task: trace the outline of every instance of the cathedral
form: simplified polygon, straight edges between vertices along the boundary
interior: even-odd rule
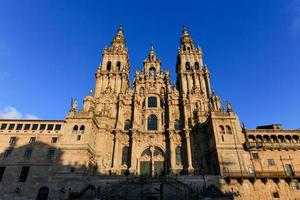
[[[283,129],[281,124],[275,124],[259,126],[255,129],[247,129],[240,121],[229,102],[222,103],[219,96],[211,89],[209,68],[204,63],[202,49],[196,45],[187,28],[183,27],[176,59],[176,81],[172,85],[169,71],[163,69],[160,59],[152,46],[143,62],[143,69],[135,71],[133,85],[130,84],[129,74],[130,70],[129,55],[122,26],[120,26],[109,47],[103,49],[102,60],[95,72],[95,86],[83,100],[83,107],[78,109],[78,101],[74,99],[64,120],[32,120],[0,119],[0,199],[7,200],[15,199],[60,200],[70,199],[141,200],[170,200],[223,199],[300,199],[300,130]]]

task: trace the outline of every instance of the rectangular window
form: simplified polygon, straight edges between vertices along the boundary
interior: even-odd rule
[[[45,130],[46,128],[46,124],[41,124],[39,130]]]
[[[25,124],[24,129],[25,130],[29,130],[30,128],[30,124]]]
[[[10,156],[12,152],[12,149],[8,149],[6,150],[5,151],[3,156],[5,157],[5,158]]]
[[[51,142],[52,143],[57,143],[58,138],[56,137],[52,137]]]
[[[259,157],[258,153],[252,153],[252,156],[253,160],[258,160],[259,158]]]
[[[56,126],[55,124],[55,131],[57,131],[61,130],[61,124],[57,124]]]
[[[81,135],[77,135],[77,141],[81,140]]]
[[[155,97],[149,97],[148,100],[148,106],[149,108],[153,107],[157,107],[157,98]]]
[[[5,168],[6,167],[0,167],[0,183],[2,179],[4,174]]]
[[[48,152],[48,157],[54,157],[55,154],[55,150],[53,149],[49,149]]]
[[[23,124],[17,124],[16,130],[22,130]]]
[[[274,159],[268,159],[268,165],[275,165],[275,163]]]
[[[32,129],[33,130],[37,130],[38,128],[38,124],[33,124]]]
[[[9,124],[8,130],[13,130],[15,126],[15,124]]]
[[[272,194],[273,198],[279,198],[280,197],[278,192],[273,192]]]
[[[10,137],[9,143],[11,144],[15,144],[16,142],[16,137]]]
[[[49,124],[47,128],[48,131],[52,131],[54,127],[54,125],[53,124]]]
[[[33,149],[29,148],[25,150],[24,157],[26,158],[30,158],[32,154],[32,150]]]
[[[29,143],[35,143],[36,139],[36,137],[30,137]]]
[[[29,171],[30,168],[28,166],[24,166],[24,168],[23,166],[20,174],[19,181],[20,182],[26,182]]]
[[[7,124],[1,124],[1,126],[0,130],[5,130],[7,128]]]
[[[285,164],[286,174],[289,176],[295,176],[295,174],[291,164]]]

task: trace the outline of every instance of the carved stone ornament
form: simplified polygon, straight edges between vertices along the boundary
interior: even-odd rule
[[[111,163],[111,155],[112,154],[108,153],[103,157],[102,162],[103,168],[109,168]]]

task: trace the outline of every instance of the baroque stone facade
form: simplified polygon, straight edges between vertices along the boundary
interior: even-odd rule
[[[103,49],[102,62],[97,69],[95,89],[83,99],[83,109],[78,109],[78,101],[74,100],[65,120],[0,120],[0,199],[7,199],[155,199],[199,199],[203,198],[238,199],[300,199],[300,186],[298,182],[300,174],[300,130],[283,130],[280,125],[261,126],[254,130],[241,127],[239,119],[228,101],[223,108],[220,98],[211,90],[209,69],[203,62],[203,54],[201,48],[196,46],[186,27],[183,28],[177,56],[176,71],[177,75],[175,84],[171,84],[169,71],[163,69],[160,61],[152,46],[147,58],[143,62],[143,70],[135,72],[134,85],[130,85],[129,75],[130,69],[129,58],[122,27],[119,27],[110,47]]]

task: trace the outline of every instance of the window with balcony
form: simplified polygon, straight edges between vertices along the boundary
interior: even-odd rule
[[[38,124],[33,124],[32,129],[34,131],[38,129]]]
[[[23,124],[17,124],[16,130],[22,130]]]
[[[32,149],[31,148],[27,148],[25,151],[24,156],[26,158],[30,158],[32,154]]]
[[[57,131],[61,130],[61,124],[56,124],[55,127],[55,131]]]
[[[155,97],[149,97],[148,100],[148,107],[150,108],[157,107],[157,98]]]
[[[56,137],[52,137],[51,139],[51,143],[57,143],[58,138]]]
[[[130,120],[126,120],[124,123],[124,130],[130,130],[131,126],[131,121]]]
[[[48,152],[47,156],[50,157],[54,157],[55,153],[55,149],[49,149]]]
[[[274,159],[268,159],[268,165],[273,166],[271,165],[275,165],[275,163]]]
[[[182,126],[181,127],[181,123],[179,119],[177,119],[176,121],[175,119],[174,125],[174,129],[177,130],[181,130]]]
[[[46,124],[41,124],[39,130],[45,130],[46,128]]]
[[[178,146],[177,146],[175,150],[176,156],[176,165],[182,165],[182,159],[183,161],[182,156],[183,158],[182,148]]]
[[[30,130],[30,124],[25,124],[24,129],[25,130]]]
[[[80,134],[84,134],[85,126],[83,125],[81,125],[80,130]]]
[[[26,166],[22,167],[21,174],[20,172],[19,182],[26,182],[30,167]]]
[[[0,130],[5,130],[7,128],[7,124],[1,124]]]
[[[9,149],[5,150],[5,151],[3,155],[4,158],[9,157],[10,157],[12,153],[12,149]]]
[[[258,160],[259,158],[259,154],[257,153],[252,153],[252,156],[253,160]]]
[[[54,125],[52,124],[48,124],[47,129],[48,131],[52,131],[54,127]]]
[[[17,139],[16,137],[10,137],[9,143],[11,144],[15,144]]]
[[[13,130],[15,128],[15,124],[9,124],[8,130]]]
[[[36,137],[30,137],[29,143],[35,143],[36,141]]]
[[[127,165],[128,167],[129,163],[129,147],[125,146],[124,148],[123,146],[122,153],[122,165]]]
[[[0,182],[1,182],[4,174],[5,168],[6,167],[0,167]]]
[[[157,118],[156,115],[153,114],[149,116],[148,119],[148,130],[157,130],[158,128]]]

